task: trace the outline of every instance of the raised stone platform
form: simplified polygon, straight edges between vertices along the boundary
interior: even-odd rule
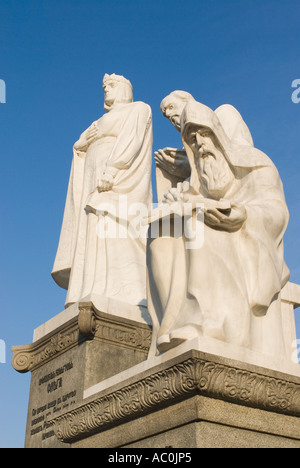
[[[191,349],[183,354],[163,361],[155,366],[155,361],[141,364],[120,375],[106,381],[104,385],[95,386],[84,393],[84,401],[49,421],[57,437],[60,441],[73,447],[91,447],[114,448],[118,447],[157,448],[171,447],[178,448],[219,447],[300,447],[300,378],[294,376]]]
[[[48,419],[72,408],[75,404],[82,402],[85,389],[141,362],[147,358],[151,337],[151,328],[144,318],[146,314],[143,307],[134,307],[94,296],[79,304],[75,304],[34,331],[33,344],[13,347],[13,367],[20,372],[26,372],[31,371],[31,382],[26,434],[25,447],[58,447],[65,446],[55,437],[52,429],[48,423]]]
[[[294,309],[300,305],[300,286],[289,283],[281,295],[286,353],[280,360],[216,340],[201,337],[185,343],[159,356],[147,358],[152,334],[146,308],[132,306],[96,296],[88,297],[79,304],[75,304],[36,329],[31,344],[13,347],[13,366],[18,372],[32,372],[25,447],[38,448],[102,447],[106,448],[131,447],[141,448],[254,447],[300,447],[300,367],[297,363],[298,354],[294,315]]]

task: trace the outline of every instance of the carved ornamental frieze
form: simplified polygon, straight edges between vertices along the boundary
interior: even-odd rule
[[[300,416],[300,384],[285,379],[285,374],[280,374],[276,377],[266,371],[269,375],[223,364],[204,358],[192,357],[158,372],[152,374],[113,392],[90,398],[76,408],[50,421],[54,429],[57,438],[64,442],[71,442],[106,429],[112,425],[115,425],[167,406],[183,398],[188,398],[197,394],[279,413]]]

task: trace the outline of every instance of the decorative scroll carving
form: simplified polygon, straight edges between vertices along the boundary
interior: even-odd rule
[[[87,337],[91,337],[94,336],[96,329],[96,322],[95,311],[94,311],[92,303],[88,303],[84,304],[84,303],[79,305],[78,327],[81,334]]]
[[[189,397],[196,393],[211,397],[275,412],[300,416],[300,384],[237,368],[197,358],[191,358],[183,362],[144,378],[115,392],[94,399],[50,421],[58,438],[65,442],[70,442],[87,436],[95,432],[107,429],[111,425],[123,422],[131,418],[143,415],[150,410],[154,411],[161,407],[166,406],[183,397]]]
[[[68,327],[64,330],[47,336],[46,338],[29,345],[19,346],[15,346],[12,348],[13,352],[12,364],[15,370],[22,373],[32,371],[62,353],[72,348],[78,343],[79,337],[77,320],[73,320],[69,322]]]
[[[29,371],[33,367],[35,359],[34,358],[34,353],[30,352],[23,348],[22,351],[16,351],[13,356],[12,363],[12,367],[13,365],[14,369],[21,373],[25,373]]]
[[[149,326],[128,320],[123,320],[117,317],[95,310],[92,303],[79,303],[79,315],[64,325],[60,330],[48,335],[32,344],[13,347],[13,355],[12,364],[15,370],[22,373],[32,371],[62,353],[70,349],[86,339],[96,339],[102,341],[110,342],[121,347],[125,347],[138,350],[147,354],[151,343],[151,329]]]

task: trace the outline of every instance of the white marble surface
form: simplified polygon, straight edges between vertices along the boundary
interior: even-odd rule
[[[132,205],[140,204],[150,208],[152,201],[151,171],[152,163],[152,116],[150,107],[142,102],[133,102],[132,84],[123,76],[105,74],[103,81],[106,113],[93,123],[83,132],[73,148],[73,159],[60,238],[52,273],[54,279],[58,285],[68,290],[66,300],[66,307],[81,300],[90,293],[114,298],[135,306],[146,300],[146,250],[145,239],[133,237],[127,228],[132,218]]]
[[[184,148],[179,149],[168,146],[155,152],[157,197],[158,201],[162,201],[164,194],[171,188],[176,187],[178,183],[189,178],[191,170],[189,162]],[[225,132],[229,139],[238,144],[249,146],[253,146],[253,141],[251,133],[241,115],[235,107],[229,104],[223,104],[216,109],[215,113],[220,121]],[[162,114],[168,119],[177,131],[181,132],[181,117],[183,110],[188,102],[195,102],[193,96],[185,91],[177,90],[171,93],[163,99],[160,106]]]
[[[215,111],[189,97],[184,106],[174,105],[168,99],[163,108],[163,112],[180,132],[191,171],[189,180],[170,189],[163,199],[167,204],[201,204],[204,217],[203,238],[198,247],[187,248],[187,235],[151,239],[148,246],[148,269],[149,275],[148,306],[154,325],[154,342],[151,352],[155,354],[155,349],[164,352],[186,340],[202,337],[211,338],[259,353],[276,356],[279,360],[287,352],[281,313],[280,292],[288,281],[289,273],[283,254],[283,238],[288,222],[289,215],[279,174],[271,159],[253,146],[253,142],[248,128],[237,111],[231,106],[223,106]],[[214,208],[205,200],[228,202],[229,209]],[[200,222],[195,211],[191,217],[194,223]],[[177,125],[180,112],[180,126]]]

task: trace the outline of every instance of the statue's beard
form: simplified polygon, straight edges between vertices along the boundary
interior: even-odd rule
[[[195,158],[196,167],[201,185],[204,194],[214,199],[219,199],[225,197],[225,196],[233,182],[234,176],[232,171],[226,159],[220,151],[217,150],[213,152],[211,151],[204,152],[203,155],[197,155]]]

